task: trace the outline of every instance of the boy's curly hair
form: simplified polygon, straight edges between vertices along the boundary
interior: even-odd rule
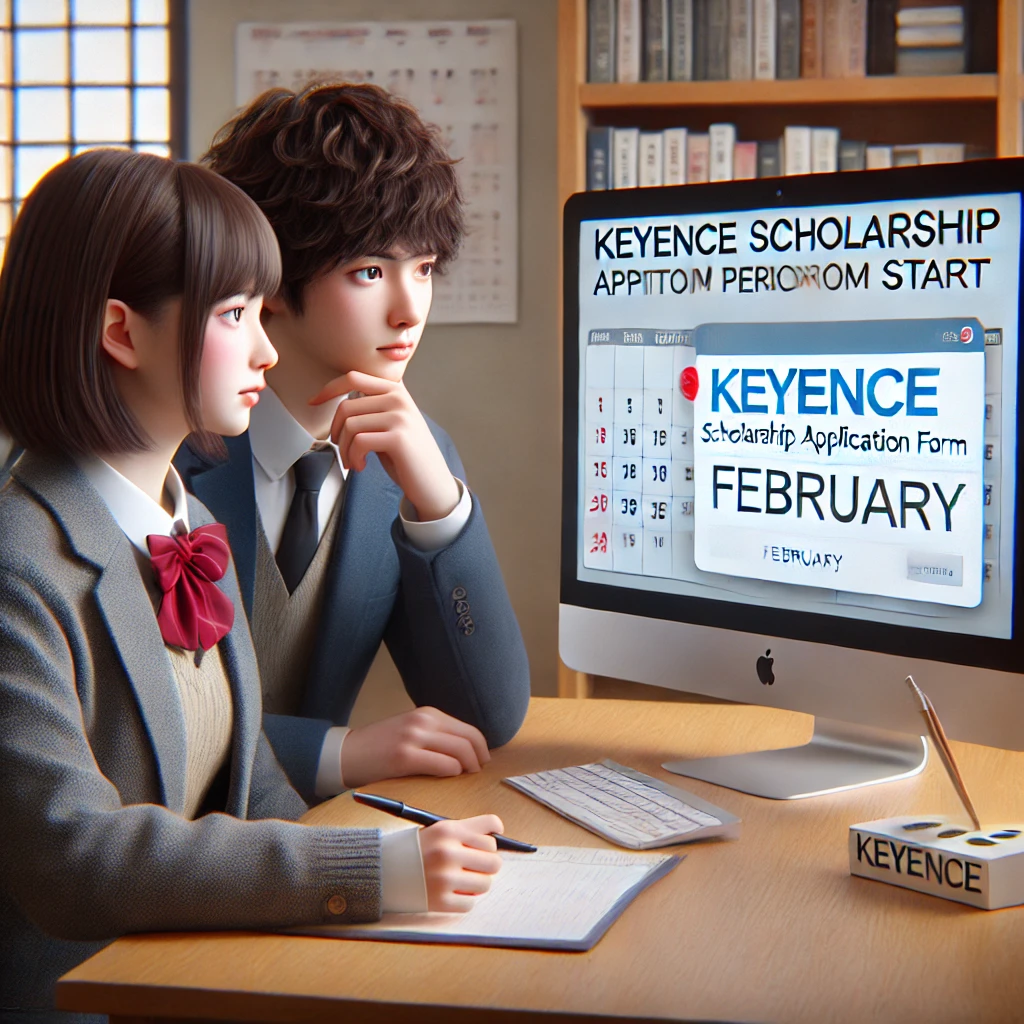
[[[298,92],[276,87],[263,93],[218,132],[202,162],[249,194],[270,221],[280,245],[283,268],[282,293],[292,310],[302,315],[304,288],[314,279],[359,256],[384,254],[399,242],[417,253],[436,253],[438,271],[456,257],[464,232],[463,199],[453,166],[436,126],[425,124],[413,106],[370,83],[316,83]]]

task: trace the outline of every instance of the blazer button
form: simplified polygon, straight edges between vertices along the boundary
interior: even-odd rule
[[[337,916],[344,914],[347,908],[347,902],[345,898],[339,895],[332,895],[327,902],[327,907],[330,913]]]

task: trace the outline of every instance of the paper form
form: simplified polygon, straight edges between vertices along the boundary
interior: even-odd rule
[[[353,938],[462,943],[545,948],[589,949],[638,893],[673,868],[681,859],[673,855],[639,854],[610,850],[564,847],[542,847],[534,854],[502,852],[503,864],[490,891],[466,914],[385,914],[380,922],[361,925],[327,926],[293,929],[299,933]]]

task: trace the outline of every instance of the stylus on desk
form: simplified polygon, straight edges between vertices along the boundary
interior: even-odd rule
[[[352,796],[356,801],[398,817],[424,825],[431,825],[449,819],[424,810],[409,806],[402,802],[376,795],[353,791]],[[498,848],[513,851],[530,853],[538,851],[536,846],[513,839],[500,834],[492,833]]]

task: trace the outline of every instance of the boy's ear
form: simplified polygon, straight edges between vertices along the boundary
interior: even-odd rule
[[[265,296],[263,300],[263,315],[276,316],[283,314],[288,309],[282,293],[279,292],[272,296]]]
[[[136,370],[139,365],[138,353],[132,340],[129,322],[133,317],[131,309],[120,300],[108,299],[106,304],[101,341],[102,348],[115,362],[127,369]]]

